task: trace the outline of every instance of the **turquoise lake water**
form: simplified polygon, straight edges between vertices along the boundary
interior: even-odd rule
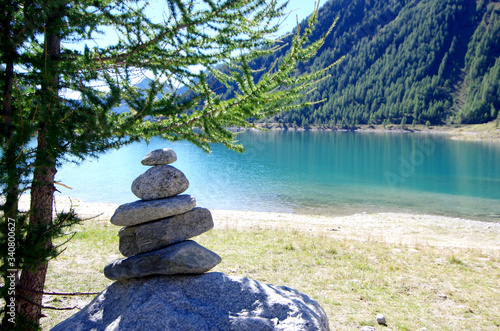
[[[239,139],[246,149],[246,153],[240,154],[215,145],[211,154],[207,154],[188,142],[172,143],[156,139],[149,144],[139,143],[106,153],[98,160],[84,162],[80,165],[66,164],[57,172],[56,179],[74,189],[70,190],[58,187],[62,194],[92,201],[123,203],[138,200],[130,191],[131,182],[148,168],[140,165],[140,160],[153,149],[169,147],[176,151],[179,160],[173,165],[185,173],[190,183],[187,193],[196,196],[198,206],[217,209],[289,212],[332,215],[345,215],[363,212],[401,212],[426,213],[493,221],[500,221],[500,143],[453,141],[444,136],[413,133],[400,133],[248,131],[240,134]]]

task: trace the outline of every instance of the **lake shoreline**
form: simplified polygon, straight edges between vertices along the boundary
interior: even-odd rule
[[[370,242],[383,242],[417,247],[421,245],[439,247],[449,247],[499,251],[500,247],[500,223],[478,221],[446,216],[404,213],[381,212],[375,213],[360,213],[344,216],[307,215],[292,213],[243,211],[227,210],[211,210],[216,230],[234,229],[245,231],[257,231],[261,229],[284,231],[296,231],[317,236],[324,236],[342,240],[351,239]],[[61,196],[56,196],[56,210],[61,211],[68,210],[71,205],[80,216],[95,222],[108,222],[110,218],[119,204],[91,202],[86,202],[80,199]],[[29,202],[29,196],[23,196],[20,202],[20,209],[27,209]]]
[[[255,126],[258,129],[282,131],[295,131],[299,132],[303,131],[322,132],[348,132],[379,133],[405,133],[432,134],[447,135],[451,140],[480,141],[500,143],[500,126],[496,120],[487,123],[481,124],[449,125],[435,126],[416,125],[415,127],[406,124],[405,128],[392,124],[387,126],[377,125],[360,125],[353,129],[346,129],[321,125],[317,126],[299,127],[289,126],[276,123],[256,123]],[[231,128],[232,131],[238,132],[255,129],[251,128]]]

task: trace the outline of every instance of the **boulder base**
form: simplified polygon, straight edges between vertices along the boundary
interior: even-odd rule
[[[145,278],[117,281],[95,297],[93,301],[76,314],[54,327],[52,331],[73,330],[95,330],[118,331],[123,330],[148,331],[152,330],[199,331],[233,330],[242,331],[269,330],[329,330],[327,318],[323,310],[318,303],[302,293],[287,287],[273,286],[243,277],[236,277],[214,272],[193,276],[157,276]]]

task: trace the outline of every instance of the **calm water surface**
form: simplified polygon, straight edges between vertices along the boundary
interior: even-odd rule
[[[402,133],[324,132],[289,132],[277,131],[263,132],[249,131],[241,134],[238,139],[247,149],[242,155],[228,150],[221,146],[214,146],[212,154],[207,154],[188,143],[183,142],[174,144],[158,139],[152,141],[149,145],[138,143],[105,154],[97,161],[89,161],[80,165],[66,164],[58,172],[57,179],[74,190],[60,189],[62,194],[77,197],[84,200],[123,203],[138,200],[130,191],[131,182],[146,169],[139,161],[153,149],[169,147],[176,151],[179,160],[173,165],[185,173],[190,182],[188,192],[196,197],[198,206],[216,209],[292,212],[334,215],[344,215],[361,212],[378,212],[383,211],[427,213],[494,221],[500,221],[500,143],[454,141],[438,135]]]

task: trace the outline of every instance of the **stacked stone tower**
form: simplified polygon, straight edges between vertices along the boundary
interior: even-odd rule
[[[119,249],[125,257],[112,262],[105,267],[104,274],[108,279],[117,280],[105,289],[80,311],[54,327],[52,331],[78,330],[82,331],[103,330],[163,330],[167,331],[190,330],[210,331],[219,330],[284,330],[329,331],[328,320],[324,311],[319,304],[304,294],[285,286],[273,286],[243,277],[230,276],[219,272],[204,273],[222,261],[218,255],[188,239],[209,230],[214,226],[211,214],[207,209],[195,207],[195,197],[181,194],[190,186],[183,173],[169,164],[176,161],[176,154],[170,149],[154,150],[142,160],[142,164],[152,167],[133,181],[132,192],[142,200],[118,206],[110,222],[123,227],[119,232]],[[182,274],[199,274],[195,276],[182,276]]]
[[[135,179],[132,184],[132,191],[140,200],[122,205],[117,208],[111,219],[113,225],[124,226],[119,232],[119,250],[126,257],[113,261],[104,268],[104,275],[111,280],[116,280],[154,275],[196,274],[201,274],[211,269],[221,261],[220,257],[213,252],[188,239],[201,234],[213,228],[213,222],[210,210],[203,208],[196,208],[196,202],[194,197],[182,194],[189,186],[188,180],[181,171],[170,165],[178,159],[175,153],[172,149],[160,149],[150,152],[141,162],[144,166],[153,166]]]

